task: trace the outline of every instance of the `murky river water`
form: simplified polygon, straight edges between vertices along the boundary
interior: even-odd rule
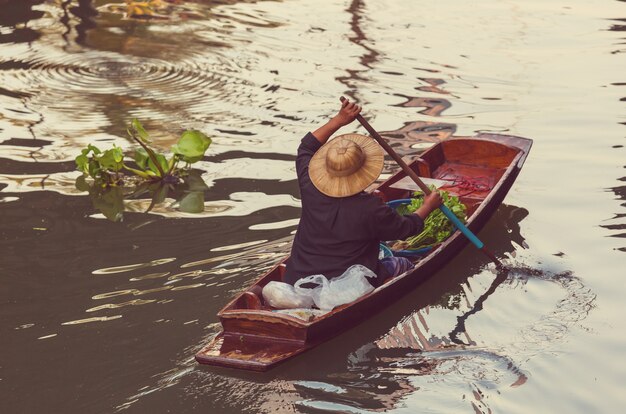
[[[625,262],[626,3],[614,0],[441,2],[405,1],[337,1],[179,2],[168,11],[169,20],[127,20],[100,1],[0,0],[0,411],[8,413],[55,412],[387,412],[615,413],[624,411],[626,375]],[[495,132],[534,138],[534,148],[505,202],[480,235],[487,245],[518,269],[501,279],[471,245],[426,283],[358,327],[264,375],[221,370],[195,364],[193,354],[219,331],[216,313],[235,294],[288,252],[300,209],[293,157],[300,138],[332,116],[342,94],[358,99],[373,126],[415,148],[456,135]],[[144,214],[150,199],[129,200],[122,222],[108,221],[75,186],[74,158],[87,143],[132,149],[124,127],[133,116],[142,120],[160,148],[167,149],[184,128],[198,128],[215,139],[206,157],[196,165],[208,186],[203,214],[184,214],[167,201]]]

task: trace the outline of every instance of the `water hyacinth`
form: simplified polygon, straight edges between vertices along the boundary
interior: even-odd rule
[[[202,179],[200,171],[191,170],[191,164],[198,162],[203,158],[212,141],[209,137],[199,131],[193,130],[184,131],[176,144],[171,147],[170,154],[163,154],[152,149],[150,136],[138,120],[134,118],[127,129],[129,136],[140,146],[133,151],[134,166],[125,163],[123,150],[117,146],[103,151],[90,143],[76,158],[76,168],[83,173],[76,180],[77,189],[88,192],[92,199],[94,207],[112,221],[121,221],[124,208],[124,200],[150,194],[151,200],[148,211],[168,197],[174,197],[181,212],[198,213],[204,211],[204,193],[208,188]],[[181,168],[178,163],[184,163]]]
[[[138,168],[129,167],[124,161],[124,155],[121,148],[115,146],[111,149],[101,150],[90,143],[75,159],[77,168],[85,176],[90,177],[106,186],[122,184],[120,173],[122,169],[146,180],[155,181],[160,180],[175,183],[182,177],[188,173],[191,164],[201,160],[212,142],[210,138],[201,132],[194,130],[188,130],[184,131],[176,144],[172,146],[169,157],[154,150],[148,146],[151,142],[150,136],[138,120],[133,119],[127,130],[130,137],[141,146],[134,151],[133,160]],[[185,162],[185,168],[178,168],[179,161]]]

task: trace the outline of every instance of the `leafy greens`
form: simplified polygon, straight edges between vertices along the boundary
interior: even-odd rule
[[[455,228],[448,218],[442,213],[440,209],[437,209],[428,216],[424,222],[424,228],[422,232],[403,241],[398,241],[392,245],[392,250],[409,250],[418,249],[438,244],[444,241],[454,232]],[[450,194],[445,191],[440,191],[442,198],[443,204],[447,206],[462,222],[466,223],[466,206],[460,202],[459,198]],[[398,213],[404,215],[413,213],[419,209],[424,203],[424,194],[420,192],[415,192],[410,204],[402,204],[396,209]],[[437,191],[434,187],[430,190]]]

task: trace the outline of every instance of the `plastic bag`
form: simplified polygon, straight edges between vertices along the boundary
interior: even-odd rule
[[[262,289],[262,295],[266,303],[275,308],[281,309],[310,308],[313,306],[314,302],[310,295],[304,295],[297,293],[292,285],[283,282],[271,281]]]
[[[297,281],[294,286],[296,293],[305,296],[307,295],[311,297],[318,308],[324,310],[331,310],[336,307],[353,301],[374,290],[374,288],[366,278],[376,278],[376,276],[371,270],[364,266],[360,265],[354,265],[349,268],[340,276],[329,281],[324,275],[314,275],[306,277]],[[301,287],[306,284],[313,284],[317,286],[310,288]]]

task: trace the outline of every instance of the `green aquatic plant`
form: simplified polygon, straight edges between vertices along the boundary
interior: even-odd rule
[[[182,160],[185,164],[185,169],[188,170],[192,164],[202,159],[207,150],[212,142],[210,138],[199,131],[193,130],[188,130],[183,133],[176,144],[172,146],[169,160],[165,155],[158,153],[149,147],[151,140],[147,132],[139,121],[134,119],[131,123],[127,131],[130,137],[141,146],[135,151],[134,160],[139,169],[131,168],[124,164],[124,168],[143,178],[153,180],[161,180],[176,181],[182,175],[184,170],[177,167]]]
[[[208,136],[196,130],[188,130],[183,132],[176,144],[172,146],[169,156],[150,148],[151,140],[149,134],[138,120],[134,119],[128,127],[127,131],[131,139],[140,145],[133,153],[132,166],[125,162],[123,150],[117,146],[103,151],[90,143],[75,159],[77,169],[83,173],[76,180],[76,188],[89,193],[95,208],[99,210],[110,220],[117,221],[121,219],[124,208],[124,200],[149,195],[151,199],[150,205],[146,211],[150,211],[155,205],[164,202],[168,197],[174,199],[180,211],[192,213],[198,213],[204,211],[204,192],[208,189],[199,172],[191,169],[191,165],[201,160],[212,142]]]
[[[120,147],[115,146],[111,149],[102,151],[90,143],[75,159],[77,169],[83,173],[83,176],[88,176],[101,183],[105,186],[114,186],[121,183],[120,170],[124,167],[123,160],[123,153]]]
[[[122,187],[115,185],[112,186],[100,185],[97,180],[92,182],[88,182],[85,175],[80,175],[76,180],[75,185],[78,190],[88,192],[92,203],[93,207],[99,211],[108,219],[112,221],[117,221],[122,220],[124,208],[124,191]]]
[[[154,181],[162,180],[171,183],[179,182],[182,177],[187,174],[192,164],[202,159],[212,142],[210,138],[198,130],[188,130],[184,131],[176,144],[172,146],[169,157],[156,151],[150,147],[151,141],[149,134],[138,120],[133,119],[127,130],[129,136],[141,146],[135,150],[133,160],[137,168],[130,166],[124,162],[124,154],[121,148],[115,146],[111,149],[102,150],[90,143],[75,159],[76,165],[79,171],[106,186],[115,185],[123,185],[123,177],[120,171],[125,170],[145,180]],[[179,167],[180,162],[184,163],[184,167]]]
[[[392,247],[395,250],[417,249],[435,245],[445,241],[455,230],[454,224],[437,208],[428,216],[424,222],[424,228],[422,232],[403,241],[396,242]],[[445,191],[440,191],[443,204],[447,206],[453,213],[457,217],[464,223],[466,222],[466,206],[460,202],[459,198],[450,194]],[[410,204],[403,204],[397,208],[398,213],[403,215],[413,213],[419,209],[424,203],[424,195],[420,192],[415,192]],[[437,191],[435,187],[431,187],[431,191]]]

